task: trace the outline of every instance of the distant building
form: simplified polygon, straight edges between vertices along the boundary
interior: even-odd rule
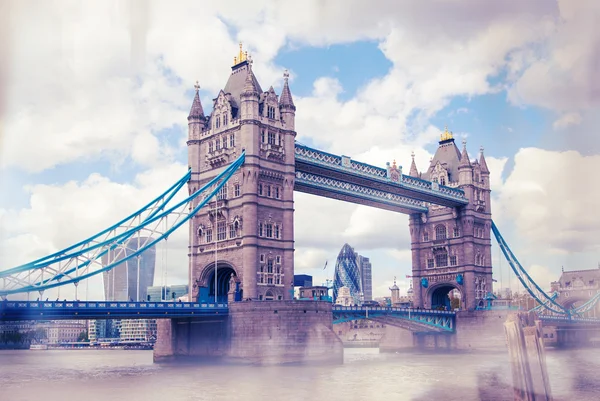
[[[88,330],[86,322],[76,321],[54,321],[43,324],[41,327],[45,329],[48,344],[57,344],[69,342],[77,342],[81,334]]]
[[[105,300],[110,301],[121,301],[138,300],[138,274],[139,276],[139,301],[145,300],[147,296],[146,289],[153,285],[155,268],[156,255],[156,251],[155,247],[151,247],[138,256],[128,260],[118,265],[109,271],[103,272],[104,290]],[[133,253],[146,244],[150,239],[146,237],[136,238],[138,237],[127,240],[124,251],[118,248],[108,252],[102,258],[102,263],[105,267],[114,262],[115,259],[121,259]]]
[[[155,342],[157,333],[157,325],[155,319],[129,319],[125,320],[121,320],[121,324],[120,341],[123,343],[151,343]]]
[[[324,286],[310,286],[308,287],[300,287],[299,292],[299,298],[301,299],[331,301],[328,292],[328,287]]]
[[[294,286],[297,287],[309,287],[313,285],[313,277],[309,275],[304,274],[300,274],[298,275],[294,275]]]
[[[121,320],[115,319],[109,319],[105,320],[88,320],[88,337],[91,345],[92,344],[109,340],[113,340],[116,341],[120,339],[121,327]]]
[[[147,288],[147,296],[146,300],[151,302],[166,301],[176,301],[188,294],[188,285],[173,285],[171,286],[153,286]]]
[[[360,272],[361,278],[361,282],[363,297],[364,301],[372,301],[372,266],[370,262],[369,258],[362,256],[355,252],[356,262]]]
[[[347,306],[353,306],[358,304],[355,301],[354,297],[352,297],[350,290],[348,287],[343,286],[338,289],[338,293],[335,302],[336,305]]]
[[[558,293],[557,302],[564,307],[569,308],[575,308],[580,306],[586,302],[591,298],[600,292],[600,265],[598,269],[578,270],[567,271],[563,270],[559,280],[551,283],[551,290]],[[593,316],[600,316],[600,304],[592,312]]]
[[[334,303],[337,299],[340,287],[347,287],[353,300],[352,304],[360,305],[364,301],[368,301],[372,300],[372,287],[371,264],[368,258],[358,255],[349,244],[344,244],[337,258],[334,275],[333,292]]]

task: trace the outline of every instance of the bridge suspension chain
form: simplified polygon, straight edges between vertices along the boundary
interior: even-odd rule
[[[190,219],[215,196],[231,176],[238,170],[245,160],[245,152],[240,157],[219,174],[188,197],[172,206],[169,204],[192,175],[189,171],[168,190],[138,211],[103,231],[60,251],[26,264],[0,272],[3,284],[0,290],[0,296],[18,293],[40,291],[78,282],[113,268],[130,259],[136,257],[159,242],[167,239],[170,234]],[[128,253],[127,241],[137,233],[139,238],[142,232],[146,237],[133,253]],[[108,258],[108,265],[103,266],[102,257]],[[192,205],[200,199],[196,207]],[[165,229],[160,228],[165,223]]]

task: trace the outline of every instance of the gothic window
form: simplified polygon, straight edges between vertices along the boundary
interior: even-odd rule
[[[263,187],[262,183],[259,183],[258,186],[258,195],[263,195]]]
[[[429,240],[429,235],[427,231],[426,230],[423,234],[423,240],[424,242],[428,242]]]
[[[209,145],[209,150],[208,148],[209,153],[212,153],[213,151],[213,143],[211,140],[208,145]]]
[[[232,148],[235,146],[235,135],[233,134],[232,133],[229,137],[229,147]]]
[[[276,257],[276,262],[277,264],[281,264],[281,256],[279,255],[277,256]]]
[[[280,237],[280,230],[278,225],[275,225],[274,230],[275,228],[275,234],[274,238],[279,239]]]
[[[218,150],[216,151],[220,150],[221,146],[221,138],[216,138],[216,149],[214,150]]]
[[[265,136],[265,131],[264,128],[261,132],[261,141],[262,143],[266,143]]]
[[[440,253],[435,256],[436,267],[444,267],[448,266],[448,254],[446,253]]]
[[[267,284],[273,284],[273,279],[272,277],[268,277],[267,282]],[[269,299],[272,300],[272,299],[273,298]]]
[[[435,229],[436,236],[436,240],[439,240],[446,239],[446,227],[443,225],[437,225]]]
[[[223,116],[223,124],[225,127],[228,123],[228,116],[226,112]]]
[[[240,195],[240,185],[241,184],[238,183],[234,184],[234,195],[235,197],[239,197]]]
[[[269,132],[268,135],[268,143],[272,145],[275,145],[275,134],[271,132]]]
[[[217,194],[217,200],[222,201],[220,200],[225,200],[227,197],[227,190],[226,185],[223,185],[219,190]]]
[[[267,262],[267,273],[273,273],[273,259],[268,259]]]
[[[199,227],[197,231],[197,235],[200,237],[204,236],[203,235],[203,231],[202,227]]]
[[[267,190],[267,197],[271,197],[271,186],[269,185],[268,184],[266,188]]]
[[[264,254],[260,254],[260,262],[263,263],[264,263],[265,257],[265,255]]]
[[[268,116],[268,118],[273,119],[275,119],[275,107],[271,106],[268,106],[267,110]]]
[[[440,182],[438,182],[442,185],[446,185],[446,181],[444,176],[441,176],[440,178]]]
[[[239,223],[237,220],[235,223],[234,221],[234,225],[233,223],[235,237],[237,237],[239,234]]]
[[[212,228],[208,228],[210,229],[206,229],[206,243],[208,243],[212,242]]]
[[[263,235],[263,223],[259,223],[259,237],[262,237]]]
[[[277,275],[275,284],[280,284],[280,277],[278,276]]]
[[[478,253],[476,256],[475,261],[475,265],[480,265],[481,257],[482,256]]]
[[[220,117],[217,116],[216,119],[215,126],[217,129],[220,128]]]
[[[225,240],[226,238],[226,222],[222,221],[217,223],[217,240],[220,241]]]
[[[453,255],[454,256],[450,256],[450,265],[453,266],[457,266],[457,256]]]
[[[229,227],[229,237],[231,238],[235,238],[236,236],[236,232],[235,227],[232,223]]]
[[[280,199],[280,192],[279,187],[275,187],[275,197],[276,199]]]
[[[434,268],[434,260],[433,258],[429,258],[428,260],[427,258],[427,268]]]
[[[272,238],[273,236],[273,224],[269,223],[267,224],[266,225],[266,232],[265,236],[268,238]]]

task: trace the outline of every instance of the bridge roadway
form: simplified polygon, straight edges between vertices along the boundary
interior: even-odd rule
[[[45,320],[132,319],[187,318],[223,317],[228,315],[228,305],[223,303],[157,302],[69,301],[1,301],[0,306],[0,321]],[[433,310],[395,308],[373,307],[350,307],[334,306],[332,310],[333,324],[362,319],[368,319],[418,332],[453,332],[455,327],[455,313]]]

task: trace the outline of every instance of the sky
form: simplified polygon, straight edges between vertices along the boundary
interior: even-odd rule
[[[600,17],[600,1],[484,1],[306,0],[300,3],[285,0],[227,1],[8,1],[0,3],[0,271],[61,249],[113,224],[168,188],[187,171],[187,118],[197,79],[205,112],[226,82],[240,41],[253,57],[255,73],[263,89],[272,85],[280,94],[285,68],[290,71],[290,87],[295,101],[297,142],[382,167],[394,159],[408,171],[413,151],[418,169],[425,170],[437,147],[440,134],[447,125],[459,143],[465,138],[470,157],[474,160],[483,146],[491,177],[493,218],[518,259],[544,289],[565,270],[597,268],[600,260],[600,189],[594,175],[600,164],[600,77],[600,29],[594,25]],[[317,285],[332,277],[336,257],[345,242],[372,260],[374,296],[387,296],[395,276],[404,294],[412,271],[407,215],[295,193],[295,273],[312,274]],[[158,249],[155,285],[162,284],[165,269],[171,284],[187,283],[187,230],[183,227]],[[498,286],[520,289],[493,240],[493,267]],[[102,300],[102,279],[98,275],[86,284],[84,297]],[[75,291],[70,287],[61,289],[66,298]]]

